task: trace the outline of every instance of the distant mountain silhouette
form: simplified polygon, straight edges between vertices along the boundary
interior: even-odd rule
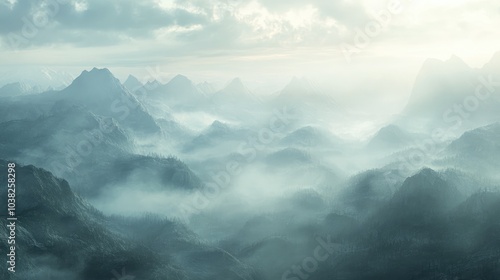
[[[144,86],[135,76],[131,75],[129,75],[126,80],[123,84],[124,87],[128,89],[131,93],[133,93]]]
[[[472,130],[466,132],[456,140],[449,144],[445,151],[445,155],[448,156],[447,160],[451,163],[467,170],[473,170],[486,176],[489,171],[491,175],[496,173],[496,167],[500,162],[499,153],[500,155],[500,145],[498,142],[500,135],[500,124],[499,122]],[[486,175],[482,173],[486,171]]]
[[[321,147],[323,148],[339,146],[342,140],[332,135],[318,127],[309,126],[305,126],[294,131],[289,134],[280,140],[280,144],[285,145],[295,146],[302,147]]]
[[[412,126],[419,129],[423,128],[448,127],[457,127],[464,130],[500,119],[497,109],[500,103],[500,90],[491,84],[493,76],[500,77],[500,68],[496,67],[498,59],[498,54],[482,70],[472,69],[459,58],[453,55],[448,61],[442,61],[435,59],[428,59],[423,65],[415,81],[409,101],[401,114],[401,126]]]
[[[139,101],[126,89],[121,84],[112,74],[108,69],[100,69],[94,68],[90,71],[85,71],[79,76],[66,88],[55,96],[60,99],[58,105],[62,106],[66,104],[86,106],[93,113],[103,116],[112,117],[118,120],[124,126],[139,132],[152,133],[161,131],[158,126]]]
[[[416,143],[424,138],[424,136],[416,133],[411,133],[406,131],[400,127],[396,125],[391,124],[383,127],[371,138],[367,145],[367,149],[371,151],[379,151],[379,153],[381,148],[385,152],[388,150],[396,150],[404,148]]]
[[[153,86],[149,86],[151,89],[148,96],[152,99],[158,101],[162,102],[172,107],[179,108],[189,108],[203,103],[205,96],[192,81],[185,76],[181,75],[177,75],[167,83],[163,85]]]
[[[42,92],[42,89],[38,87],[29,85],[24,83],[16,82],[14,83],[10,83],[0,87],[0,97],[5,97],[18,96],[22,95],[38,93]]]

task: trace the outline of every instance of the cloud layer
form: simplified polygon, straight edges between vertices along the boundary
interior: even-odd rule
[[[420,1],[402,0],[373,1],[363,0],[354,1],[292,0],[146,0],[142,1],[120,0],[40,0],[36,1],[2,0],[0,4],[0,57],[6,63],[16,63],[15,59],[22,60],[20,52],[25,57],[33,57],[38,50],[47,53],[63,50],[66,56],[60,60],[78,65],[86,55],[98,58],[105,64],[103,58],[110,57],[109,63],[115,65],[121,58],[124,64],[136,61],[159,61],[160,57],[169,63],[181,57],[206,58],[215,56],[232,57],[262,56],[273,57],[295,53],[344,57],[343,45],[356,46],[356,53],[396,54],[400,52],[426,52],[459,53],[470,49],[473,41],[479,52],[499,42],[494,35],[500,23],[500,2],[484,0],[436,1],[424,0]],[[369,42],[361,46],[355,41],[369,34]],[[389,12],[392,6],[399,6],[398,14]],[[43,57],[38,56],[39,64],[43,64]]]

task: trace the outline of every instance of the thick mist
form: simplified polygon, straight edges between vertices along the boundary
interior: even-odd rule
[[[11,279],[112,279],[124,271],[142,279],[158,279],[167,276],[183,279],[390,279],[437,279],[441,277],[492,279],[499,275],[498,257],[500,244],[494,236],[500,189],[498,173],[499,157],[500,116],[496,109],[500,103],[497,56],[482,69],[471,68],[456,56],[444,61],[432,59],[425,62],[412,83],[407,103],[384,114],[362,109],[378,105],[362,98],[354,108],[346,96],[353,86],[349,80],[341,87],[319,87],[305,78],[294,77],[281,89],[269,95],[254,92],[240,79],[233,79],[221,87],[196,83],[180,74],[165,82],[143,82],[131,75],[122,83],[107,69],[86,70],[64,89],[1,97],[0,106],[5,113],[1,118],[0,152],[3,158],[17,162],[30,186],[19,197],[26,225],[22,229],[23,258],[32,265]],[[357,87],[376,92],[384,88],[368,83]]]

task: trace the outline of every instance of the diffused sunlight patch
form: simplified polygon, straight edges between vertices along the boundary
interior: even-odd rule
[[[84,0],[74,1],[74,7],[76,12],[80,13],[84,12],[88,10],[88,2]]]

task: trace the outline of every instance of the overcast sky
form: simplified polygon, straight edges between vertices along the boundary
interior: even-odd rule
[[[106,0],[36,0],[32,1],[0,0],[0,67],[5,70],[12,67],[27,66],[65,67],[80,70],[95,66],[109,68],[122,79],[128,72],[144,76],[148,68],[160,68],[167,76],[182,73],[200,81],[206,79],[223,80],[235,75],[251,81],[275,79],[281,83],[293,75],[322,77],[328,81],[329,77],[350,73],[392,71],[401,75],[404,81],[410,81],[426,57],[445,59],[455,53],[470,65],[478,68],[500,49],[500,0],[385,0],[361,0],[357,1],[339,0],[259,0],[251,1],[229,0]]]

